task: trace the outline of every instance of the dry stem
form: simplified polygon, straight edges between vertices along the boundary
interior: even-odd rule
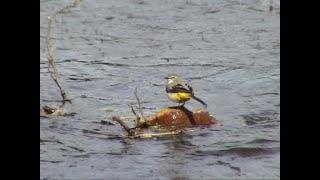
[[[48,17],[48,21],[47,38],[46,36],[48,55],[47,54],[48,64],[48,70],[52,78],[58,87],[60,91],[61,97],[62,95],[63,102],[67,101],[71,101],[70,100],[67,96],[67,95],[59,78],[59,74],[54,62],[54,58],[52,50],[51,37],[52,22],[55,18],[57,14],[61,13],[63,10],[75,7],[80,4],[81,0],[75,0],[73,3],[65,5],[54,13],[53,15]]]
[[[138,103],[138,109],[140,113],[140,114],[143,118],[143,111],[142,110],[140,98],[139,99],[138,93],[137,86],[134,91],[134,94]]]
[[[119,115],[116,115],[112,117],[112,120],[117,122],[127,131],[129,135],[133,135],[132,129],[127,126],[128,125],[124,123],[121,119]]]
[[[137,86],[134,91],[134,94],[136,98],[138,104],[138,108],[139,114],[138,116],[137,114],[134,110],[132,106],[131,107],[133,113],[136,117],[136,123],[137,127],[142,127],[144,126],[146,122],[146,118],[144,117],[142,108],[140,99],[138,95],[138,93]]]

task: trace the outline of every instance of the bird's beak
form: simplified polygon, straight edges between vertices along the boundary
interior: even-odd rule
[[[169,79],[169,77],[165,77],[164,79]]]

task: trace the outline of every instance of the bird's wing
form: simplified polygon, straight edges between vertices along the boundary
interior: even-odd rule
[[[178,84],[172,87],[168,87],[167,85],[166,90],[166,92],[169,93],[173,93],[184,92],[193,94],[193,90],[191,86],[187,85],[188,86],[185,86],[181,84]]]

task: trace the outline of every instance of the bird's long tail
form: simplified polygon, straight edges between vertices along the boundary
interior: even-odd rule
[[[207,104],[199,98],[193,95],[192,98],[204,105],[206,108],[207,106]]]

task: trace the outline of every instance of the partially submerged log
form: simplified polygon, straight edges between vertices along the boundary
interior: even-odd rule
[[[148,118],[146,122],[147,126],[151,126],[158,125],[162,127],[169,128],[179,129],[182,128],[191,127],[199,125],[209,125],[214,124],[217,122],[215,118],[214,117],[210,115],[208,111],[204,109],[196,109],[190,112],[187,108],[179,106],[180,107],[170,107],[162,109],[161,111]]]
[[[136,98],[138,105],[138,113],[134,109],[132,105],[131,108],[132,112],[136,117],[136,127],[131,128],[123,121],[119,115],[112,116],[112,120],[118,122],[122,127],[128,134],[128,137],[139,138],[147,138],[181,134],[184,132],[185,128],[189,128],[197,126],[210,125],[217,123],[216,119],[211,115],[210,115],[208,111],[204,109],[196,109],[192,111],[189,110],[183,106],[169,107],[165,108],[151,116],[147,118],[143,115],[140,98],[139,99],[137,88],[135,88],[134,94]]]
[[[187,108],[179,106],[180,107],[171,107],[165,108],[151,116],[146,118],[139,116],[133,111],[136,116],[136,126],[130,129],[129,126],[121,120],[121,117],[117,115],[112,117],[113,120],[119,123],[122,127],[128,134],[129,137],[140,138],[147,138],[179,134],[182,133],[185,128],[208,125],[216,124],[217,120],[212,116],[211,116],[207,110],[203,109],[196,109],[190,112]]]

